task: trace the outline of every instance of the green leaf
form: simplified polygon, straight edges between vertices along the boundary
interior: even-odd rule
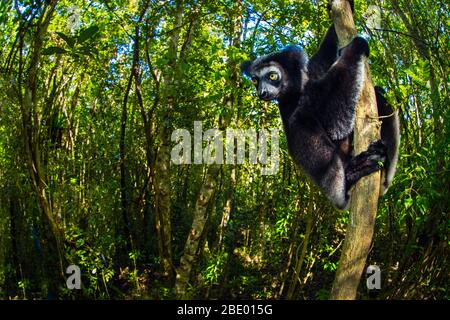
[[[84,54],[82,55],[87,55],[92,57],[94,55],[98,55],[98,50],[96,48],[85,46],[84,46],[80,48],[79,53]]]
[[[404,200],[404,205],[406,210],[407,209],[412,206],[413,202],[414,201],[410,198],[408,198]]]
[[[99,31],[99,27],[96,25],[94,25],[90,27],[81,31],[78,37],[79,44],[80,43],[82,43],[87,40],[91,38]]]
[[[56,46],[51,46],[42,50],[42,54],[45,55],[60,54],[64,54],[68,52],[64,49]]]
[[[56,34],[60,36],[68,45],[71,48],[73,48],[76,40],[72,37],[61,32],[56,32]]]

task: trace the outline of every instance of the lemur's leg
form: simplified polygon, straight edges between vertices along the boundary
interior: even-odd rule
[[[325,195],[337,208],[342,209],[346,208],[348,203],[348,198],[346,185],[345,166],[346,161],[342,157],[339,150],[340,146],[333,142],[315,117],[310,114],[300,112],[294,115],[289,123],[289,128],[286,132],[288,136],[288,144],[290,152],[296,163],[302,167],[304,171],[322,190]]]
[[[311,80],[315,80],[319,79],[326,74],[326,73],[332,65],[338,58],[338,40],[334,25],[332,25],[328,30],[318,50],[311,58],[308,64],[308,73]]]
[[[288,144],[290,152],[296,163],[301,166],[304,170],[311,178],[322,190],[326,197],[339,209],[345,209],[348,204],[349,196],[348,192],[352,185],[362,177],[380,169],[379,162],[385,160],[386,156],[386,148],[382,142],[378,141],[370,145],[368,150],[354,157],[349,156],[350,146],[345,146],[350,141],[332,141],[316,117],[306,112],[298,112],[294,114],[289,122],[289,127],[286,133],[288,136]]]
[[[349,196],[347,191],[349,190],[346,185],[347,184],[346,179],[345,166],[344,162],[338,154],[334,153],[333,157],[326,167],[319,180],[318,184],[329,200],[339,209],[346,209],[348,206]]]
[[[310,84],[309,89],[310,100],[314,102],[318,120],[322,125],[325,131],[338,148],[342,149],[343,141],[353,132],[356,106],[363,85],[364,75],[364,56],[369,56],[369,48],[367,42],[363,38],[357,37],[342,51],[342,55],[337,60],[323,78]],[[380,163],[386,161],[386,148],[381,141],[373,144],[366,151],[355,157],[339,156],[336,150],[317,182],[338,208],[342,208],[346,206],[349,198],[348,191],[361,177],[368,175],[380,169]],[[344,182],[341,181],[344,176]]]
[[[316,81],[311,81],[307,83],[308,94],[315,107],[320,121],[327,132],[334,141],[340,140],[350,135],[354,127],[356,105],[359,99],[364,80],[364,58],[369,55],[369,49],[367,41],[360,37],[356,37],[348,46],[344,48],[342,54],[338,59],[331,67],[324,77]]]

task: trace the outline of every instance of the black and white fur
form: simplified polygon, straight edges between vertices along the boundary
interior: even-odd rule
[[[393,178],[398,156],[399,136],[399,126],[398,115],[390,108],[378,87],[376,92],[379,116],[389,116],[382,119],[381,140],[372,143],[366,151],[356,156],[352,156],[352,140],[355,118],[355,109],[360,96],[364,80],[364,60],[369,54],[368,41],[358,36],[339,53],[337,36],[333,26],[328,31],[317,53],[309,60],[304,51],[297,47],[288,47],[282,51],[242,63],[241,68],[242,72],[252,78],[260,98],[267,101],[277,100],[282,119],[290,153],[295,161],[315,183],[319,185],[329,200],[339,209],[347,208],[349,201],[349,190],[359,179],[383,168],[383,177],[382,193],[386,191]]]

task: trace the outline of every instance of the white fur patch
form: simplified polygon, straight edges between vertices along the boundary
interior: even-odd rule
[[[334,162],[329,168],[323,179],[320,183],[327,196],[333,203],[336,207],[342,209],[346,209],[348,205],[346,190],[345,179],[345,172],[342,161],[339,157],[335,157]]]
[[[383,196],[386,192],[391,184],[396,172],[396,168],[397,166],[399,153],[400,133],[398,114],[398,111],[396,110],[393,115],[394,119],[393,123],[394,127],[394,136],[390,138],[393,138],[396,144],[395,147],[394,152],[391,156],[388,170],[383,170],[382,175],[380,192]]]
[[[302,70],[301,71],[301,91],[303,91],[305,86],[309,80],[308,73],[308,72],[306,68]]]
[[[364,59],[361,59],[361,60],[357,62],[356,69],[355,84],[354,88],[353,97],[354,97],[352,102],[356,105],[358,103],[364,83],[365,79],[365,68]]]
[[[267,74],[273,72],[277,73],[280,78],[282,73],[281,70],[281,68],[276,65],[269,65],[271,66],[264,67],[260,69],[253,73],[256,77],[261,78]]]

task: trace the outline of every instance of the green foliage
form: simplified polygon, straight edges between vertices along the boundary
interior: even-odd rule
[[[87,40],[91,39],[92,38],[99,32],[99,28],[97,25],[93,25],[80,31],[78,37],[76,38],[78,43],[81,44]]]
[[[203,276],[207,283],[210,285],[214,284],[219,285],[224,268],[226,262],[228,258],[228,254],[225,252],[220,252],[214,257],[210,257],[208,265],[203,273]]]
[[[88,56],[92,58],[100,53],[93,43],[85,43],[93,41],[87,41],[95,38],[99,31],[99,28],[96,24],[85,29],[83,29],[79,32],[78,36],[72,36],[69,34],[65,34],[62,32],[55,32],[65,43],[68,47],[67,50],[61,47],[55,46],[50,46],[42,50],[42,55],[64,54],[68,54],[77,59],[81,56]]]
[[[45,48],[42,52],[42,54],[46,55],[59,54],[63,54],[68,52],[64,49],[59,47],[53,46],[52,46]]]

